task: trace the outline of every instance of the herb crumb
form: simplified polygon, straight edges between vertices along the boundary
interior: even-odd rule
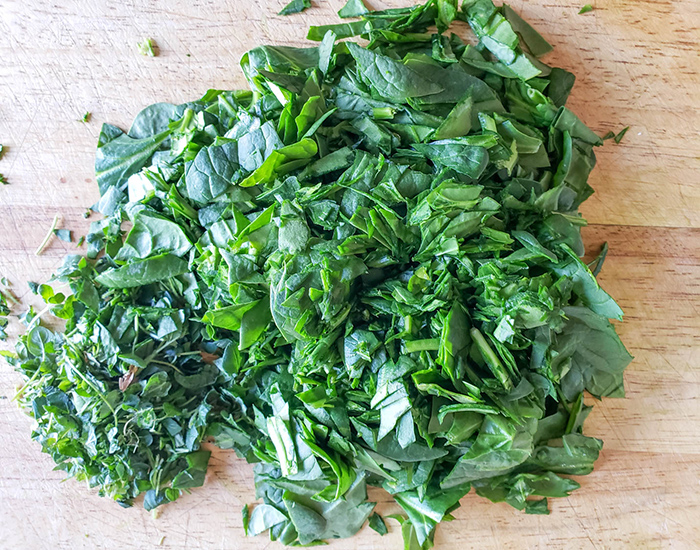
[[[137,47],[140,54],[146,56],[155,57],[157,54],[157,46],[151,38],[144,39],[144,42],[137,43]]]
[[[630,128],[628,125],[627,127],[623,128],[614,138],[614,143],[619,144],[622,140],[627,132]]]
[[[593,6],[589,4],[587,4],[583,6],[578,13],[579,14],[584,14],[593,11]]]

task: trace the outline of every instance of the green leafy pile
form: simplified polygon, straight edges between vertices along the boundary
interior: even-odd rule
[[[96,173],[102,199],[93,207],[105,216],[90,226],[87,257],[69,256],[54,278],[71,286],[66,295],[45,284],[37,287],[50,312],[66,321],[64,330],[51,331],[34,315],[12,361],[28,380],[18,397],[36,421],[33,436],[64,471],[126,506],[143,492],[148,510],[204,482],[209,453],[200,447],[206,438],[255,464],[256,493],[263,503],[243,515],[248,534],[265,532],[287,545],[353,535],[373,513],[366,486],[384,487],[406,513],[401,525],[409,548],[430,548],[436,525],[449,516],[469,491],[531,513],[547,513],[547,498],[566,496],[580,484],[565,476],[591,473],[603,442],[582,434],[585,391],[596,397],[623,395],[623,370],[631,359],[608,319],[621,319],[621,310],[582,261],[580,204],[593,192],[587,182],[601,140],[565,106],[574,76],[537,60],[552,47],[506,5],[498,9],[489,1],[432,0],[416,7],[369,12],[352,0],[343,12],[361,20],[309,30],[318,47],[261,46],[245,54],[241,63],[251,91],[209,91],[202,99],[181,105],[155,104],[139,113],[128,132],[104,124],[97,144]],[[445,31],[455,18],[467,21],[478,39],[476,47]],[[369,40],[368,46],[336,41],[356,34]],[[374,514],[369,525],[386,533],[382,519]]]

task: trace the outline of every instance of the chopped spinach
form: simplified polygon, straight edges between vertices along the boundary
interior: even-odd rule
[[[87,257],[69,255],[53,277],[72,292],[57,292],[48,284],[32,286],[47,304],[43,311],[23,316],[28,326],[8,359],[27,380],[16,398],[34,419],[32,436],[64,471],[126,507],[140,495],[150,510],[204,483],[209,454],[201,445],[207,438],[253,463],[258,506],[243,511],[244,529],[249,536],[265,532],[286,545],[314,545],[325,539],[353,536],[366,522],[381,535],[388,529],[367,497],[367,486],[385,488],[406,513],[397,517],[408,549],[430,548],[437,524],[449,518],[468,491],[532,514],[548,514],[547,499],[565,497],[580,484],[564,476],[590,474],[603,442],[583,434],[586,392],[595,397],[623,396],[623,372],[631,358],[608,319],[622,319],[622,310],[595,280],[607,248],[590,267],[584,263],[579,206],[593,191],[587,183],[601,141],[565,104],[575,77],[536,59],[552,47],[508,6],[497,7],[489,0],[436,0],[405,8],[369,12],[360,0],[349,0],[339,15],[360,21],[311,28],[316,47],[260,46],[245,54],[241,64],[251,90],[213,90],[186,105],[154,104],[138,114],[128,133],[105,123],[98,141],[95,167],[101,199],[92,209],[103,214],[86,235]],[[446,32],[453,20],[467,21],[480,41],[477,48]],[[64,330],[50,330],[41,320],[50,313],[66,321]],[[40,251],[52,236],[70,237],[56,219]],[[283,12],[301,12],[310,2],[294,0]],[[7,293],[0,289],[0,316],[8,314]],[[338,40],[354,36],[368,40],[368,46]]]

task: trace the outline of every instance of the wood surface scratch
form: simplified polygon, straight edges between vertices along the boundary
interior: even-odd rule
[[[608,142],[598,152],[598,165],[590,181],[597,192],[583,207],[590,224],[583,234],[592,253],[607,239],[611,247],[600,281],[622,306],[627,316],[617,328],[635,359],[626,374],[627,399],[597,402],[586,432],[606,441],[594,474],[579,479],[583,487],[567,499],[553,499],[551,516],[528,516],[469,494],[452,521],[438,528],[437,549],[675,549],[700,549],[700,145],[700,2],[696,0],[596,0],[593,12],[579,16],[580,0],[512,0],[511,4],[556,47],[545,61],[572,70],[579,77],[569,105],[599,134],[631,126],[620,146]],[[287,0],[129,0],[0,0],[0,142],[7,147],[0,169],[11,184],[0,187],[0,269],[24,303],[36,303],[25,282],[46,280],[67,253],[79,253],[74,244],[52,239],[42,256],[33,255],[56,213],[79,239],[93,219],[83,219],[84,210],[99,198],[92,168],[99,125],[105,121],[126,127],[140,109],[155,101],[185,102],[211,89],[246,86],[237,61],[245,51],[261,43],[308,45],[304,38],[308,25],[335,22],[344,0],[315,0],[313,9],[287,19],[276,15]],[[241,506],[254,501],[252,469],[230,452],[215,449],[205,487],[164,508],[156,520],[141,508],[122,509],[74,481],[58,483],[63,477],[29,437],[30,421],[9,400],[21,379],[0,360],[0,548],[70,550],[85,548],[156,549],[227,548],[247,549],[282,548],[261,538],[245,539],[240,520]],[[366,528],[356,537],[330,544],[338,550],[402,547],[396,523],[390,523],[390,534],[382,539]],[[139,56],[136,43],[150,37],[161,47],[159,57]],[[383,491],[371,490],[382,514],[399,510]],[[368,0],[373,9],[408,5],[410,0]],[[85,111],[93,113],[89,124],[79,121]]]

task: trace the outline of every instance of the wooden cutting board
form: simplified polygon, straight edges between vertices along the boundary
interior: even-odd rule
[[[618,332],[636,358],[626,373],[626,400],[607,400],[595,407],[585,431],[606,441],[594,474],[579,479],[583,486],[568,499],[553,499],[551,516],[532,516],[467,495],[453,522],[441,526],[436,537],[437,549],[700,549],[700,65],[700,2],[696,0],[594,0],[594,12],[578,15],[583,0],[512,0],[512,5],[557,47],[547,61],[574,71],[579,78],[570,105],[599,134],[631,127],[620,146],[606,141],[591,181],[597,192],[583,210],[591,224],[583,235],[592,253],[607,239],[611,249],[600,279],[628,314]],[[126,126],[141,108],[156,101],[183,102],[200,96],[209,88],[244,87],[238,61],[243,52],[260,43],[303,45],[307,25],[335,22],[342,0],[313,0],[314,7],[303,14],[286,18],[275,15],[285,0],[0,0],[0,142],[7,147],[0,169],[10,183],[0,187],[0,274],[10,278],[17,295],[31,304],[25,282],[44,280],[76,246],[53,239],[41,257],[33,254],[57,213],[63,227],[84,235],[87,225],[82,212],[98,198],[92,167],[96,140],[102,121]],[[138,507],[123,509],[73,480],[61,483],[62,476],[29,438],[30,422],[10,400],[21,378],[0,360],[0,549],[158,548],[185,549],[282,548],[263,537],[246,540],[240,524],[241,506],[254,501],[251,468],[228,452],[215,451],[205,486],[161,510],[157,519]],[[333,542],[332,549],[401,548],[400,535],[395,525],[384,539],[366,528],[353,539]],[[161,54],[152,59],[138,54],[135,44],[149,36],[157,42]],[[398,510],[383,492],[372,492],[383,513]],[[374,9],[407,5],[410,0],[368,1]],[[93,114],[89,123],[79,121],[87,110]]]

